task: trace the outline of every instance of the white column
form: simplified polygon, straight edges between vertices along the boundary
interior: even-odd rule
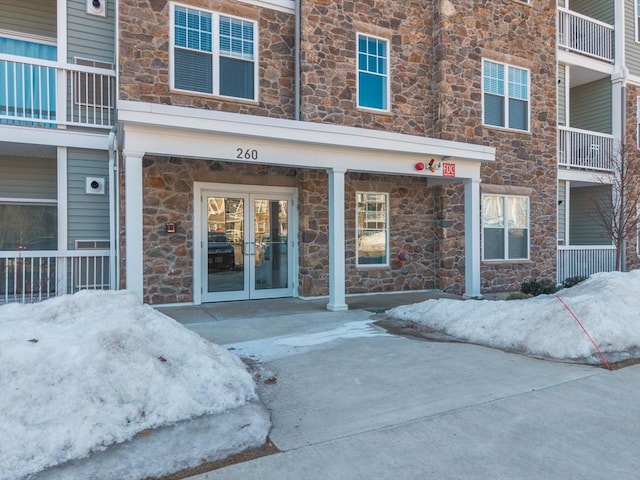
[[[344,243],[345,235],[345,169],[334,169],[328,169],[329,185],[329,302],[326,309],[333,311],[343,311],[348,309],[345,299],[345,247]]]
[[[68,176],[67,147],[57,147],[56,161],[57,163],[57,251],[69,251],[68,238]],[[56,290],[59,295],[62,294],[73,293],[73,285],[69,285],[67,271],[68,257],[58,257],[56,273]]]
[[[139,299],[143,300],[143,175],[142,160],[145,153],[124,151],[125,185],[125,248],[124,257],[126,264],[125,288],[136,293]]]
[[[465,181],[464,191],[465,211],[465,297],[474,297],[481,296],[480,289],[480,260],[481,256],[480,229],[480,181],[475,179]]]

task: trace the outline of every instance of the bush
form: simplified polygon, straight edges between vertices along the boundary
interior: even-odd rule
[[[532,298],[534,296],[528,293],[518,292],[513,292],[506,297],[506,300],[516,300]]]
[[[584,281],[589,277],[585,276],[581,276],[583,275],[579,276],[569,277],[564,280],[562,284],[563,288],[569,288],[578,284]]]
[[[557,285],[553,280],[547,279],[536,279],[534,278],[530,280],[521,284],[520,288],[520,292],[534,296],[537,296],[543,294],[550,294],[555,293],[558,289]]]

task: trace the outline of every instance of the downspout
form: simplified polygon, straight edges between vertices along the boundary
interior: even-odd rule
[[[301,6],[302,0],[297,0],[295,3],[295,27],[294,50],[294,110],[294,119],[299,122],[300,118],[300,106],[301,102],[300,97],[301,97],[300,84],[300,56],[301,22]]]
[[[116,215],[118,210],[116,205],[117,197],[116,193],[117,187],[117,166],[115,161],[117,149],[117,141],[115,129],[111,129],[108,139],[109,175],[109,241],[110,254],[109,259],[109,281],[112,290],[117,290],[119,286],[119,280],[116,273],[117,259],[117,226]]]

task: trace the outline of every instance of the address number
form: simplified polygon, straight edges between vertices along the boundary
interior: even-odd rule
[[[259,156],[257,150],[255,149],[249,149],[237,148],[236,151],[236,158],[238,159],[253,160],[257,160]]]

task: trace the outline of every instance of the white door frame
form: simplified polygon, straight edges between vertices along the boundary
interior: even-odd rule
[[[197,305],[202,303],[205,284],[204,279],[204,270],[203,246],[206,239],[206,227],[203,223],[204,213],[202,207],[204,193],[213,191],[222,195],[242,193],[246,194],[283,195],[290,197],[293,201],[289,213],[289,222],[291,233],[288,237],[288,245],[290,253],[289,265],[291,276],[289,289],[292,297],[298,297],[298,192],[296,187],[279,187],[255,185],[213,183],[203,182],[194,182],[193,197],[194,214],[193,219],[193,303]]]

